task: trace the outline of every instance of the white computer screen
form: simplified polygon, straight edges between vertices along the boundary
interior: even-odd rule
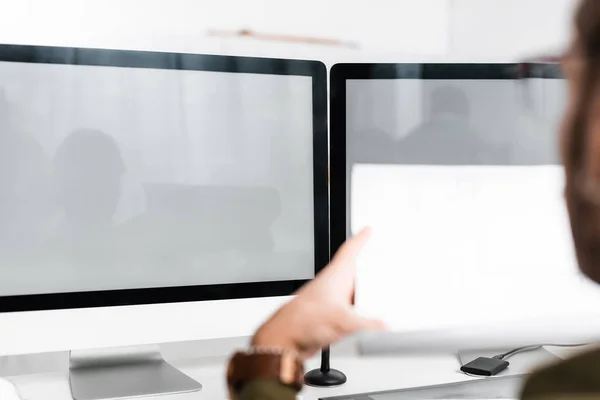
[[[314,277],[313,140],[312,77],[303,76],[4,62],[0,64],[0,296],[156,287],[305,279]]]
[[[349,229],[354,233],[366,225],[373,227],[373,235],[357,264],[356,306],[365,314],[383,319],[395,330],[435,329],[456,324],[480,324],[590,311],[589,304],[596,304],[599,295],[596,288],[578,272],[564,196],[564,174],[560,165],[558,143],[560,123],[566,103],[566,82],[560,79],[496,80],[397,80],[350,80],[347,84],[348,217]]]

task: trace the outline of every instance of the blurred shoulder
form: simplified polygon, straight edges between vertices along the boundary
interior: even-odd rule
[[[581,354],[575,357],[546,367],[534,372],[527,381],[523,389],[522,396],[522,400],[530,400],[534,399],[545,400],[555,400],[570,399],[574,400],[595,399],[600,399],[600,349]]]

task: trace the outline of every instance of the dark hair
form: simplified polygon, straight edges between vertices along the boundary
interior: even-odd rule
[[[569,134],[564,137],[566,141],[563,145],[563,153],[564,161],[567,172],[578,172],[583,166],[586,142],[585,133],[587,123],[591,110],[593,97],[600,82],[598,83],[600,63],[600,0],[583,0],[575,16],[576,41],[571,54],[582,61],[582,74],[578,83],[580,86],[578,91],[579,96],[575,101]],[[576,169],[573,171],[568,169]]]
[[[571,228],[578,262],[582,271],[591,278],[600,283],[600,227],[598,223],[600,215],[600,207],[596,202],[582,194],[581,179],[596,181],[600,178],[589,174],[586,157],[599,155],[589,153],[590,138],[589,125],[594,117],[593,112],[596,94],[600,86],[600,0],[582,0],[575,18],[575,31],[576,39],[569,55],[580,63],[578,80],[572,83],[579,86],[576,91],[577,97],[572,100],[572,113],[564,128],[562,139],[562,154],[566,175],[565,195],[571,223]]]
[[[581,54],[585,57],[597,57],[600,53],[600,3],[596,0],[583,0],[576,14],[575,21],[575,26],[577,33],[578,46],[580,47]]]

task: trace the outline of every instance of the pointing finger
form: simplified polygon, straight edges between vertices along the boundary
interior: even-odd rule
[[[364,246],[368,240],[370,236],[371,231],[368,227],[363,229],[356,235],[347,240],[340,248],[334,257],[333,263],[339,263],[343,264],[354,261],[358,255],[360,251]]]

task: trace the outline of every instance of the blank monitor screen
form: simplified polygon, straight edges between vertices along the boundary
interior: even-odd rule
[[[454,166],[526,166],[559,164],[558,141],[558,126],[566,102],[566,85],[555,65],[534,65],[527,79],[519,79],[518,65],[450,64],[379,64],[363,65],[341,64],[334,67],[332,74],[332,186],[332,204],[338,203],[338,196],[346,198],[346,234],[350,234],[350,215],[351,171],[355,164],[384,164]],[[344,160],[345,170],[344,189],[336,187],[343,175],[336,175],[336,160]],[[338,219],[332,214],[332,222]]]
[[[340,65],[332,74],[332,211],[332,250],[348,236],[367,224],[380,234],[373,237],[357,266],[357,306],[361,313],[382,319],[392,329],[400,331],[423,330],[506,321],[543,315],[563,315],[565,308],[554,305],[556,283],[562,283],[570,306],[583,304],[594,295],[590,286],[577,271],[562,189],[564,185],[559,157],[558,132],[567,97],[567,88],[555,65],[535,65],[535,73],[523,80],[520,65]],[[460,307],[471,298],[484,298],[489,287],[511,287],[511,296],[488,299],[471,307]],[[383,306],[392,292],[394,304],[419,304],[401,315]],[[537,283],[542,275],[545,283],[531,301],[529,288]]]
[[[161,287],[207,285],[265,281],[293,281],[313,278],[315,271],[315,233],[313,171],[313,78],[299,75],[106,66],[0,61],[0,296]]]

